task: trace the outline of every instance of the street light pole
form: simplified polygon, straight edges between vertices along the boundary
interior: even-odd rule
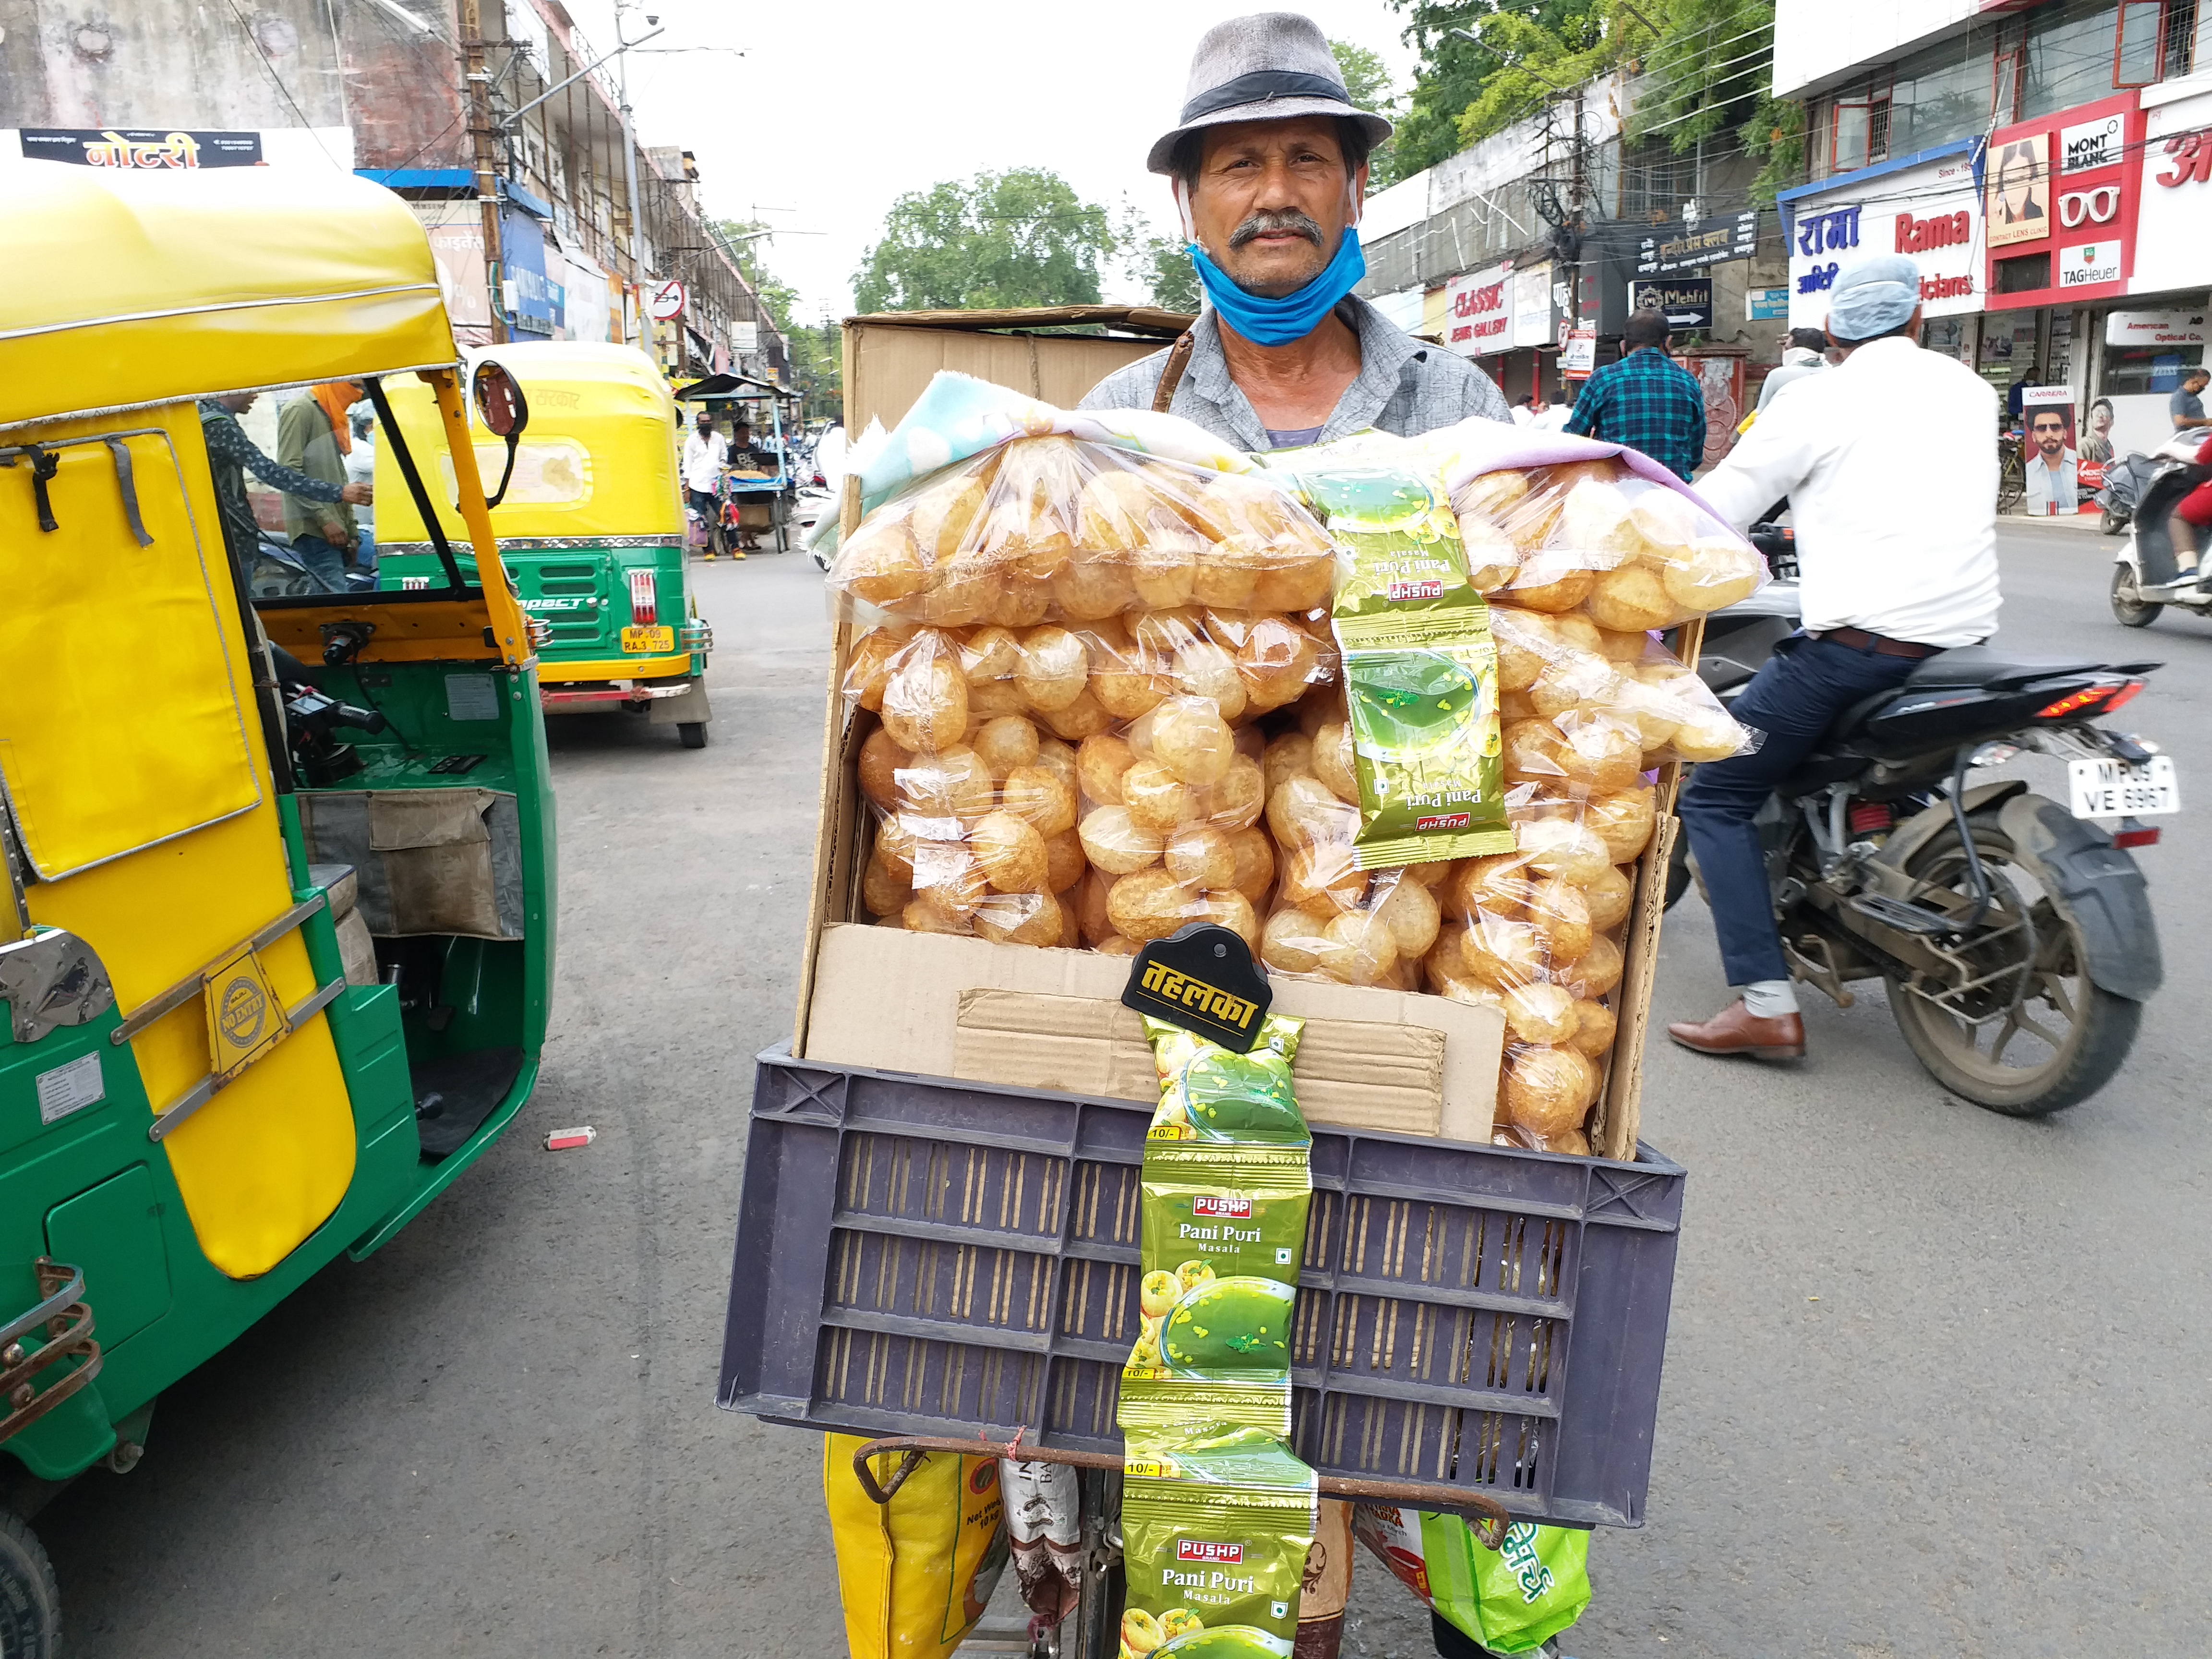
[[[480,0],[459,0],[464,84],[484,250],[488,308],[493,343],[505,343],[507,338],[501,294],[503,276],[497,172],[489,98],[489,76],[485,66]]]

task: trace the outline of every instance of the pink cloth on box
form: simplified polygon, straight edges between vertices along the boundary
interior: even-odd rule
[[[1526,428],[1474,418],[1424,435],[1414,442],[1455,451],[1456,461],[1444,470],[1444,482],[1454,495],[1468,480],[1492,471],[1524,469],[1611,458],[1620,459],[1638,477],[1684,495],[1722,526],[1727,523],[1692,488],[1658,461],[1629,447],[1562,433]]]

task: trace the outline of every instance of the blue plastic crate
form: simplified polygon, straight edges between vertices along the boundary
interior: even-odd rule
[[[1137,1322],[1140,1164],[1150,1109],[1133,1103],[795,1060],[778,1048],[759,1055],[718,1399],[726,1408],[805,1425],[876,1434],[969,1434],[1117,1455],[1116,1389]],[[1646,1146],[1627,1164],[1322,1127],[1313,1135],[1313,1194],[1293,1352],[1293,1447],[1323,1474],[1459,1486],[1497,1499],[1518,1517],[1576,1526],[1642,1524],[1686,1172]]]

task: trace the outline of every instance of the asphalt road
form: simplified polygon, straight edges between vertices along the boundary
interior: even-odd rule
[[[826,617],[812,568],[790,556],[702,570],[702,604],[717,628],[712,747],[685,753],[669,732],[608,716],[556,721],[552,738],[562,821],[562,910],[556,1020],[538,1097],[503,1145],[375,1258],[337,1266],[165,1399],[138,1469],[80,1481],[41,1516],[80,1659],[311,1659],[353,1655],[832,1655],[842,1650],[813,1438],[718,1413],[712,1404],[752,1054],[789,1030],[822,726]],[[2194,1547],[2211,1493],[2212,1295],[2200,1261],[2212,1224],[2212,1133],[2203,1109],[2211,866],[2192,831],[2212,787],[2212,624],[2169,615],[2144,633],[2120,629],[2105,609],[2106,541],[2027,525],[2004,532],[2004,642],[2022,650],[2166,660],[2125,720],[2176,755],[2188,812],[2143,859],[2159,902],[2168,974],[2126,1073],[2100,1096],[2050,1122],[2012,1122],[1948,1097],[1912,1062],[1875,992],[1847,1012],[1809,1001],[1810,1060],[1790,1071],[1753,1070],[1654,1046],[1646,1071],[1644,1134],[1692,1171],[1646,1528],[1595,1540],[1595,1604],[1565,1645],[1583,1659],[2177,1656],[2212,1651],[2212,1607]],[[1724,995],[1706,918],[1693,896],[1668,923],[1659,1018],[1705,1015]],[[1425,1652],[1426,1620],[1407,1592],[1364,1559],[1346,1650],[1360,1659]],[[543,1131],[575,1122],[600,1129],[588,1150],[547,1154]]]

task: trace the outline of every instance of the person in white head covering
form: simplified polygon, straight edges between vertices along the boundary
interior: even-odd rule
[[[1698,1052],[1783,1060],[1804,1055],[1803,1031],[1778,935],[1754,817],[1775,785],[1798,765],[1842,710],[1873,693],[1901,684],[1928,656],[1985,640],[1995,629],[2000,600],[1995,540],[1996,391],[1952,357],[1920,349],[1920,272],[1909,257],[1877,254],[1840,271],[1830,292],[1826,337],[1845,354],[1836,368],[1803,376],[1771,403],[1698,489],[1719,514],[1743,529],[1778,498],[1790,498],[1800,569],[1802,630],[1784,642],[1735,704],[1735,717],[1762,736],[1755,751],[1698,768],[1679,808],[1705,886],[1729,980],[1743,996],[1711,1020],[1670,1024],[1673,1040]]]

